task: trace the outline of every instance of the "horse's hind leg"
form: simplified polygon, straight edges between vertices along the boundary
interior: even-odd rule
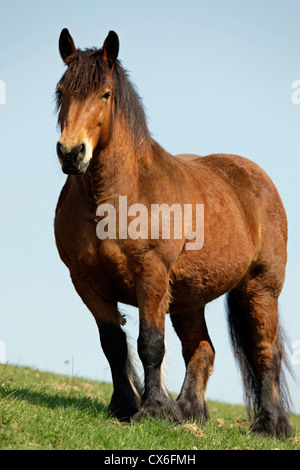
[[[254,433],[272,436],[277,435],[283,437],[289,436],[292,430],[286,415],[285,393],[283,388],[282,375],[283,343],[278,323],[278,301],[277,296],[272,295],[271,290],[263,287],[263,279],[259,276],[247,282],[244,286],[235,289],[228,294],[228,314],[231,336],[235,355],[240,364],[245,386],[245,394],[250,406],[254,407],[255,415],[251,430]]]
[[[177,403],[186,419],[192,418],[198,420],[202,423],[206,422],[208,417],[208,410],[205,396],[208,379],[213,369],[214,357],[214,349],[208,333],[204,316],[204,308],[193,311],[189,311],[184,313],[176,313],[171,315],[171,320],[176,332],[180,339],[182,344],[182,351],[186,367],[186,373],[183,385],[180,393],[177,399]]]

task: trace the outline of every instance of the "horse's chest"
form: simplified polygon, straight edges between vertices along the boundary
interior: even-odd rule
[[[92,263],[95,258],[96,252],[96,224],[88,214],[82,214],[73,210],[66,204],[60,207],[57,211],[55,221],[55,236],[58,249],[64,261],[68,266],[74,262],[82,262],[88,264]]]
[[[71,274],[75,273],[75,277],[86,277],[98,290],[102,286],[114,293],[119,292],[121,296],[130,297],[134,296],[134,278],[127,255],[121,249],[116,240],[100,240],[97,236],[96,229],[97,221],[92,215],[83,217],[79,217],[62,207],[61,207],[57,214],[55,222],[55,230],[57,246],[61,257],[70,270]]]

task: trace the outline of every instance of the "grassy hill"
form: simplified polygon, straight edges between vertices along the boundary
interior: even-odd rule
[[[236,449],[280,449],[293,450],[300,449],[300,416],[291,416],[294,433],[291,438],[284,440],[253,437],[249,432],[249,424],[244,407],[210,402],[210,421],[206,426],[200,427],[193,423],[178,426],[165,420],[147,418],[132,424],[124,424],[108,416],[107,409],[112,391],[111,384],[101,383],[78,378],[71,378],[22,367],[0,365],[0,449],[62,450],[192,450],[213,449],[217,450]]]

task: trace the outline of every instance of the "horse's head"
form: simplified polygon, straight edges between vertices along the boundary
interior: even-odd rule
[[[77,50],[73,40],[67,29],[63,29],[59,39],[59,48],[61,56],[68,68],[57,86],[57,103],[59,111],[59,120],[61,128],[61,135],[57,145],[57,154],[64,173],[77,175],[85,173],[95,149],[103,149],[108,143],[112,133],[113,119],[115,108],[113,71],[117,58],[119,47],[119,42],[117,34],[111,31],[104,42],[102,49]]]

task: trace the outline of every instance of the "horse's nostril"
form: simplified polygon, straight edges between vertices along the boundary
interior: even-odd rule
[[[80,154],[84,155],[85,153],[85,144],[83,143],[79,146],[78,153],[79,154]]]
[[[61,158],[63,158],[64,154],[63,151],[63,147],[61,143],[59,142],[57,142],[57,146],[56,148],[58,157]]]
[[[57,144],[57,154],[60,160],[65,160],[70,158],[70,156],[67,149],[65,145],[58,141]]]

